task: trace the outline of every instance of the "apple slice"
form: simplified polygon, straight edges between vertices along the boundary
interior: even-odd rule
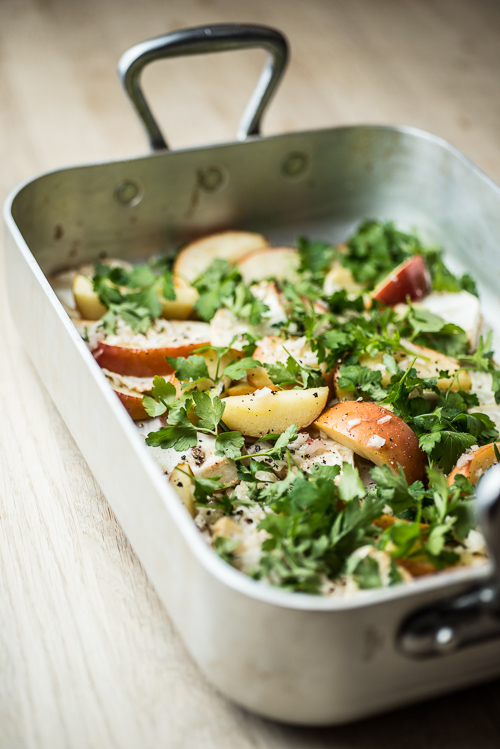
[[[372,298],[390,306],[405,302],[408,296],[412,301],[418,301],[431,292],[431,277],[425,261],[421,255],[414,255],[397,267],[375,287],[372,293]]]
[[[458,361],[453,358],[429,348],[414,344],[403,339],[399,342],[405,351],[394,352],[394,357],[401,369],[406,370],[412,365],[420,378],[430,378],[438,376],[440,371],[448,372],[450,377],[440,377],[437,382],[437,387],[441,390],[451,390],[456,392],[460,389],[467,391],[471,389],[472,384],[470,375],[467,371],[461,370]],[[383,361],[383,353],[379,353],[376,357],[369,357],[366,353],[360,357],[359,364],[373,370],[378,370],[382,372],[382,386],[387,387],[390,383],[392,375],[387,371]],[[453,376],[458,372],[457,377]]]
[[[240,231],[225,231],[200,238],[188,244],[181,250],[176,259],[173,268],[174,273],[189,283],[193,281],[216,259],[224,259],[234,263],[241,257],[256,249],[269,246],[265,236],[255,233]]]
[[[246,395],[254,393],[257,388],[248,383],[240,382],[228,388],[227,392],[229,396],[237,396]]]
[[[133,377],[122,376],[107,370],[103,370],[107,380],[115,393],[133,420],[138,421],[149,418],[142,401],[144,395],[150,394],[153,384],[153,378],[141,378],[142,382],[140,380]],[[181,384],[174,374],[166,375],[166,380],[174,385],[178,397],[182,396],[182,391]],[[135,388],[133,380],[136,380],[137,385]]]
[[[423,555],[415,558],[395,558],[395,563],[407,572],[413,577],[421,577],[434,574],[439,570]]]
[[[240,431],[243,435],[253,437],[260,437],[270,433],[281,433],[294,423],[298,429],[303,429],[314,421],[325,407],[329,391],[327,387],[302,390],[292,390],[272,391],[266,387],[251,394],[238,396],[230,396],[224,399],[225,408],[223,416],[223,420],[230,430]]]
[[[460,366],[457,360],[453,358],[429,348],[414,344],[409,341],[401,340],[401,344],[409,353],[401,352],[395,353],[395,358],[400,367],[405,370],[412,364],[421,378],[429,378],[438,376],[440,371],[448,372],[451,377],[440,377],[437,382],[437,386],[441,391],[450,389],[455,392],[460,389],[467,391],[471,389],[472,382],[469,373],[464,370],[460,370]],[[414,356],[417,357],[413,363]],[[458,371],[458,376],[454,376]]]
[[[401,369],[406,370],[412,365],[420,378],[430,378],[438,376],[440,371],[448,372],[450,377],[438,377],[437,386],[442,391],[450,390],[456,392],[461,389],[468,392],[472,386],[471,377],[467,371],[461,369],[457,360],[432,349],[414,344],[403,339],[399,342],[406,351],[394,352],[394,357]],[[381,352],[374,357],[364,354],[359,358],[359,364],[371,370],[377,370],[383,373],[381,383],[386,389],[390,384],[392,376],[387,370],[383,360],[383,353]],[[355,400],[359,395],[358,391],[344,390],[338,386],[340,364],[336,369],[334,375],[335,396],[341,401],[350,400]]]
[[[356,282],[350,269],[345,267],[336,259],[331,265],[325,277],[324,281],[323,290],[325,295],[330,296],[339,291],[344,290],[353,294],[361,294],[365,287]]]
[[[297,282],[299,278],[298,274],[298,270],[300,263],[300,257],[297,249],[288,247],[274,247],[272,248],[257,249],[241,257],[237,262],[244,283],[248,285],[255,282],[262,281],[268,278],[274,278],[281,281]]]
[[[313,424],[328,436],[351,449],[360,456],[371,461],[377,465],[387,465],[393,473],[397,474],[399,464],[403,469],[408,483],[424,479],[427,462],[424,454],[420,449],[417,436],[405,422],[390,411],[372,402],[347,401],[330,407]]]
[[[165,375],[174,371],[164,357],[189,357],[198,347],[209,344],[210,332],[210,327],[207,323],[187,321],[160,321],[158,326],[146,335],[138,334],[130,336],[110,335],[104,340],[97,341],[97,348],[93,353],[100,366],[120,374],[141,377],[151,377],[155,375]]]
[[[170,476],[169,482],[179,496],[185,506],[192,517],[196,515],[196,501],[194,495],[194,487],[193,474],[190,467],[187,463],[180,463],[173,471]]]
[[[162,317],[173,320],[184,320],[189,318],[192,314],[194,310],[194,306],[199,296],[197,290],[177,276],[173,276],[173,281],[176,298],[173,300],[167,300],[159,293],[160,302],[162,306]]]
[[[271,390],[280,390],[271,380],[266,370],[262,367],[256,367],[247,371],[247,377],[249,385],[255,390],[267,387]]]
[[[99,300],[98,296],[94,290],[92,281],[89,277],[81,274],[76,274],[73,279],[72,288],[73,295],[76,307],[83,318],[90,320],[98,320],[106,313],[107,309]]]
[[[173,276],[173,281],[176,296],[175,300],[165,300],[159,291],[158,295],[162,308],[162,314],[163,318],[182,320],[187,319],[193,312],[195,303],[199,295],[195,288],[186,284],[181,278]],[[106,313],[107,309],[99,300],[98,294],[94,291],[91,279],[87,275],[77,274],[73,278],[72,291],[76,307],[83,319],[98,320]]]
[[[134,391],[121,386],[114,385],[113,389],[121,402],[131,417],[135,421],[140,421],[149,417],[143,405],[142,401],[143,395],[137,391]]]
[[[477,448],[469,453],[464,453],[459,459],[447,478],[448,485],[452,486],[457,475],[462,475],[469,479],[472,485],[476,485],[481,477],[490,467],[498,462],[495,452],[495,443],[491,443]],[[497,451],[500,451],[500,442],[496,442]]]

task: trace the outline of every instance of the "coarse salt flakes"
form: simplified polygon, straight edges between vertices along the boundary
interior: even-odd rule
[[[257,398],[261,398],[267,396],[273,391],[268,387],[267,386],[257,390],[253,393],[253,397],[257,399]]]
[[[367,447],[381,448],[386,442],[386,440],[380,436],[375,434],[374,433],[369,439],[367,443]]]
[[[349,429],[353,428],[355,426],[359,425],[361,422],[362,421],[358,418],[354,419],[352,419],[346,422]]]
[[[382,424],[386,423],[391,420],[392,416],[391,415],[387,415],[377,420],[377,424],[383,425]]]
[[[459,469],[463,468],[466,465],[472,460],[474,456],[473,455],[469,453],[464,453],[458,460],[456,466]]]

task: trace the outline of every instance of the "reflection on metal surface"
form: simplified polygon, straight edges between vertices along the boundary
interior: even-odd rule
[[[198,181],[200,188],[208,192],[215,192],[225,186],[228,180],[227,172],[221,167],[217,166],[211,166],[204,169],[200,169],[198,172]]]
[[[298,152],[293,152],[285,157],[282,164],[282,173],[285,177],[295,179],[304,176],[308,169],[309,165],[309,158],[306,153]]]
[[[115,189],[115,197],[118,203],[126,207],[131,207],[136,205],[141,201],[144,194],[143,188],[136,182],[132,180],[125,180],[117,185]]]

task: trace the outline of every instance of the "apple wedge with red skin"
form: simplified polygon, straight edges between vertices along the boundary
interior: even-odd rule
[[[94,355],[100,366],[120,374],[141,377],[165,376],[172,373],[173,369],[164,357],[179,358],[187,358],[200,346],[208,344],[208,341],[199,341],[188,343],[170,344],[154,347],[140,347],[129,344],[110,345],[104,341],[99,341]]]
[[[113,390],[133,420],[138,421],[149,418],[149,417],[143,405],[143,397],[150,394],[150,390],[146,390],[140,391],[126,386],[126,384],[119,384],[112,380],[110,376],[106,376]],[[166,381],[174,385],[178,397],[182,396],[182,388],[180,382],[174,374],[170,374],[165,377]],[[153,387],[153,380],[151,379],[150,387]]]
[[[118,336],[110,336],[106,339],[97,341],[97,346],[93,353],[100,366],[113,372],[124,375],[142,377],[164,376],[173,372],[172,368],[165,357],[178,358],[186,358],[195,352],[199,347],[209,344],[210,332],[209,325],[201,322],[181,321],[174,321],[169,324],[169,328],[160,331],[156,338],[155,345],[147,336],[143,336],[143,340],[137,343],[141,336],[134,336],[131,342],[116,340]]]
[[[457,463],[448,476],[447,481],[449,487],[453,485],[457,475],[464,475],[474,487],[478,482],[482,476],[490,467],[498,462],[496,455],[495,447],[500,452],[500,442],[488,444],[477,448],[469,453],[462,454]]]
[[[336,404],[327,409],[315,420],[314,425],[331,438],[353,450],[356,454],[380,466],[386,465],[397,475],[399,464],[403,470],[408,483],[425,479],[426,458],[419,446],[418,438],[410,427],[400,418],[387,409],[372,402],[358,401],[347,401]]]
[[[377,285],[371,294],[372,298],[388,306],[392,306],[406,302],[408,296],[411,301],[418,301],[431,292],[431,277],[426,263],[421,255],[414,255],[397,267]]]
[[[182,248],[175,261],[173,268],[174,274],[180,277],[190,284],[216,259],[223,259],[233,263],[237,262],[239,258],[255,250],[269,246],[266,238],[260,234],[243,231],[222,231],[194,240]]]
[[[149,418],[149,417],[143,405],[142,401],[144,394],[139,392],[130,390],[126,388],[118,386],[113,386],[113,390],[133,420],[138,421]]]

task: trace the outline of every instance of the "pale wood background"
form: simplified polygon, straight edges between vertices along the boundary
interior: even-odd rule
[[[500,681],[350,726],[318,729],[292,728],[259,719],[231,705],[207,684],[193,665],[111,511],[22,348],[8,314],[2,289],[0,306],[0,748],[204,747],[223,749],[330,747],[350,749],[491,748],[500,746]],[[0,198],[18,182],[41,171],[81,163],[126,157],[147,151],[143,134],[117,82],[115,67],[121,52],[136,42],[183,26],[229,21],[268,23],[286,32],[292,48],[291,66],[263,125],[266,133],[366,122],[402,123],[422,127],[445,137],[496,179],[500,181],[500,3],[491,0],[319,0],[297,1],[165,0],[65,2],[61,0],[0,0]],[[233,139],[240,114],[263,61],[262,52],[159,63],[145,74],[145,83],[172,147]]]

